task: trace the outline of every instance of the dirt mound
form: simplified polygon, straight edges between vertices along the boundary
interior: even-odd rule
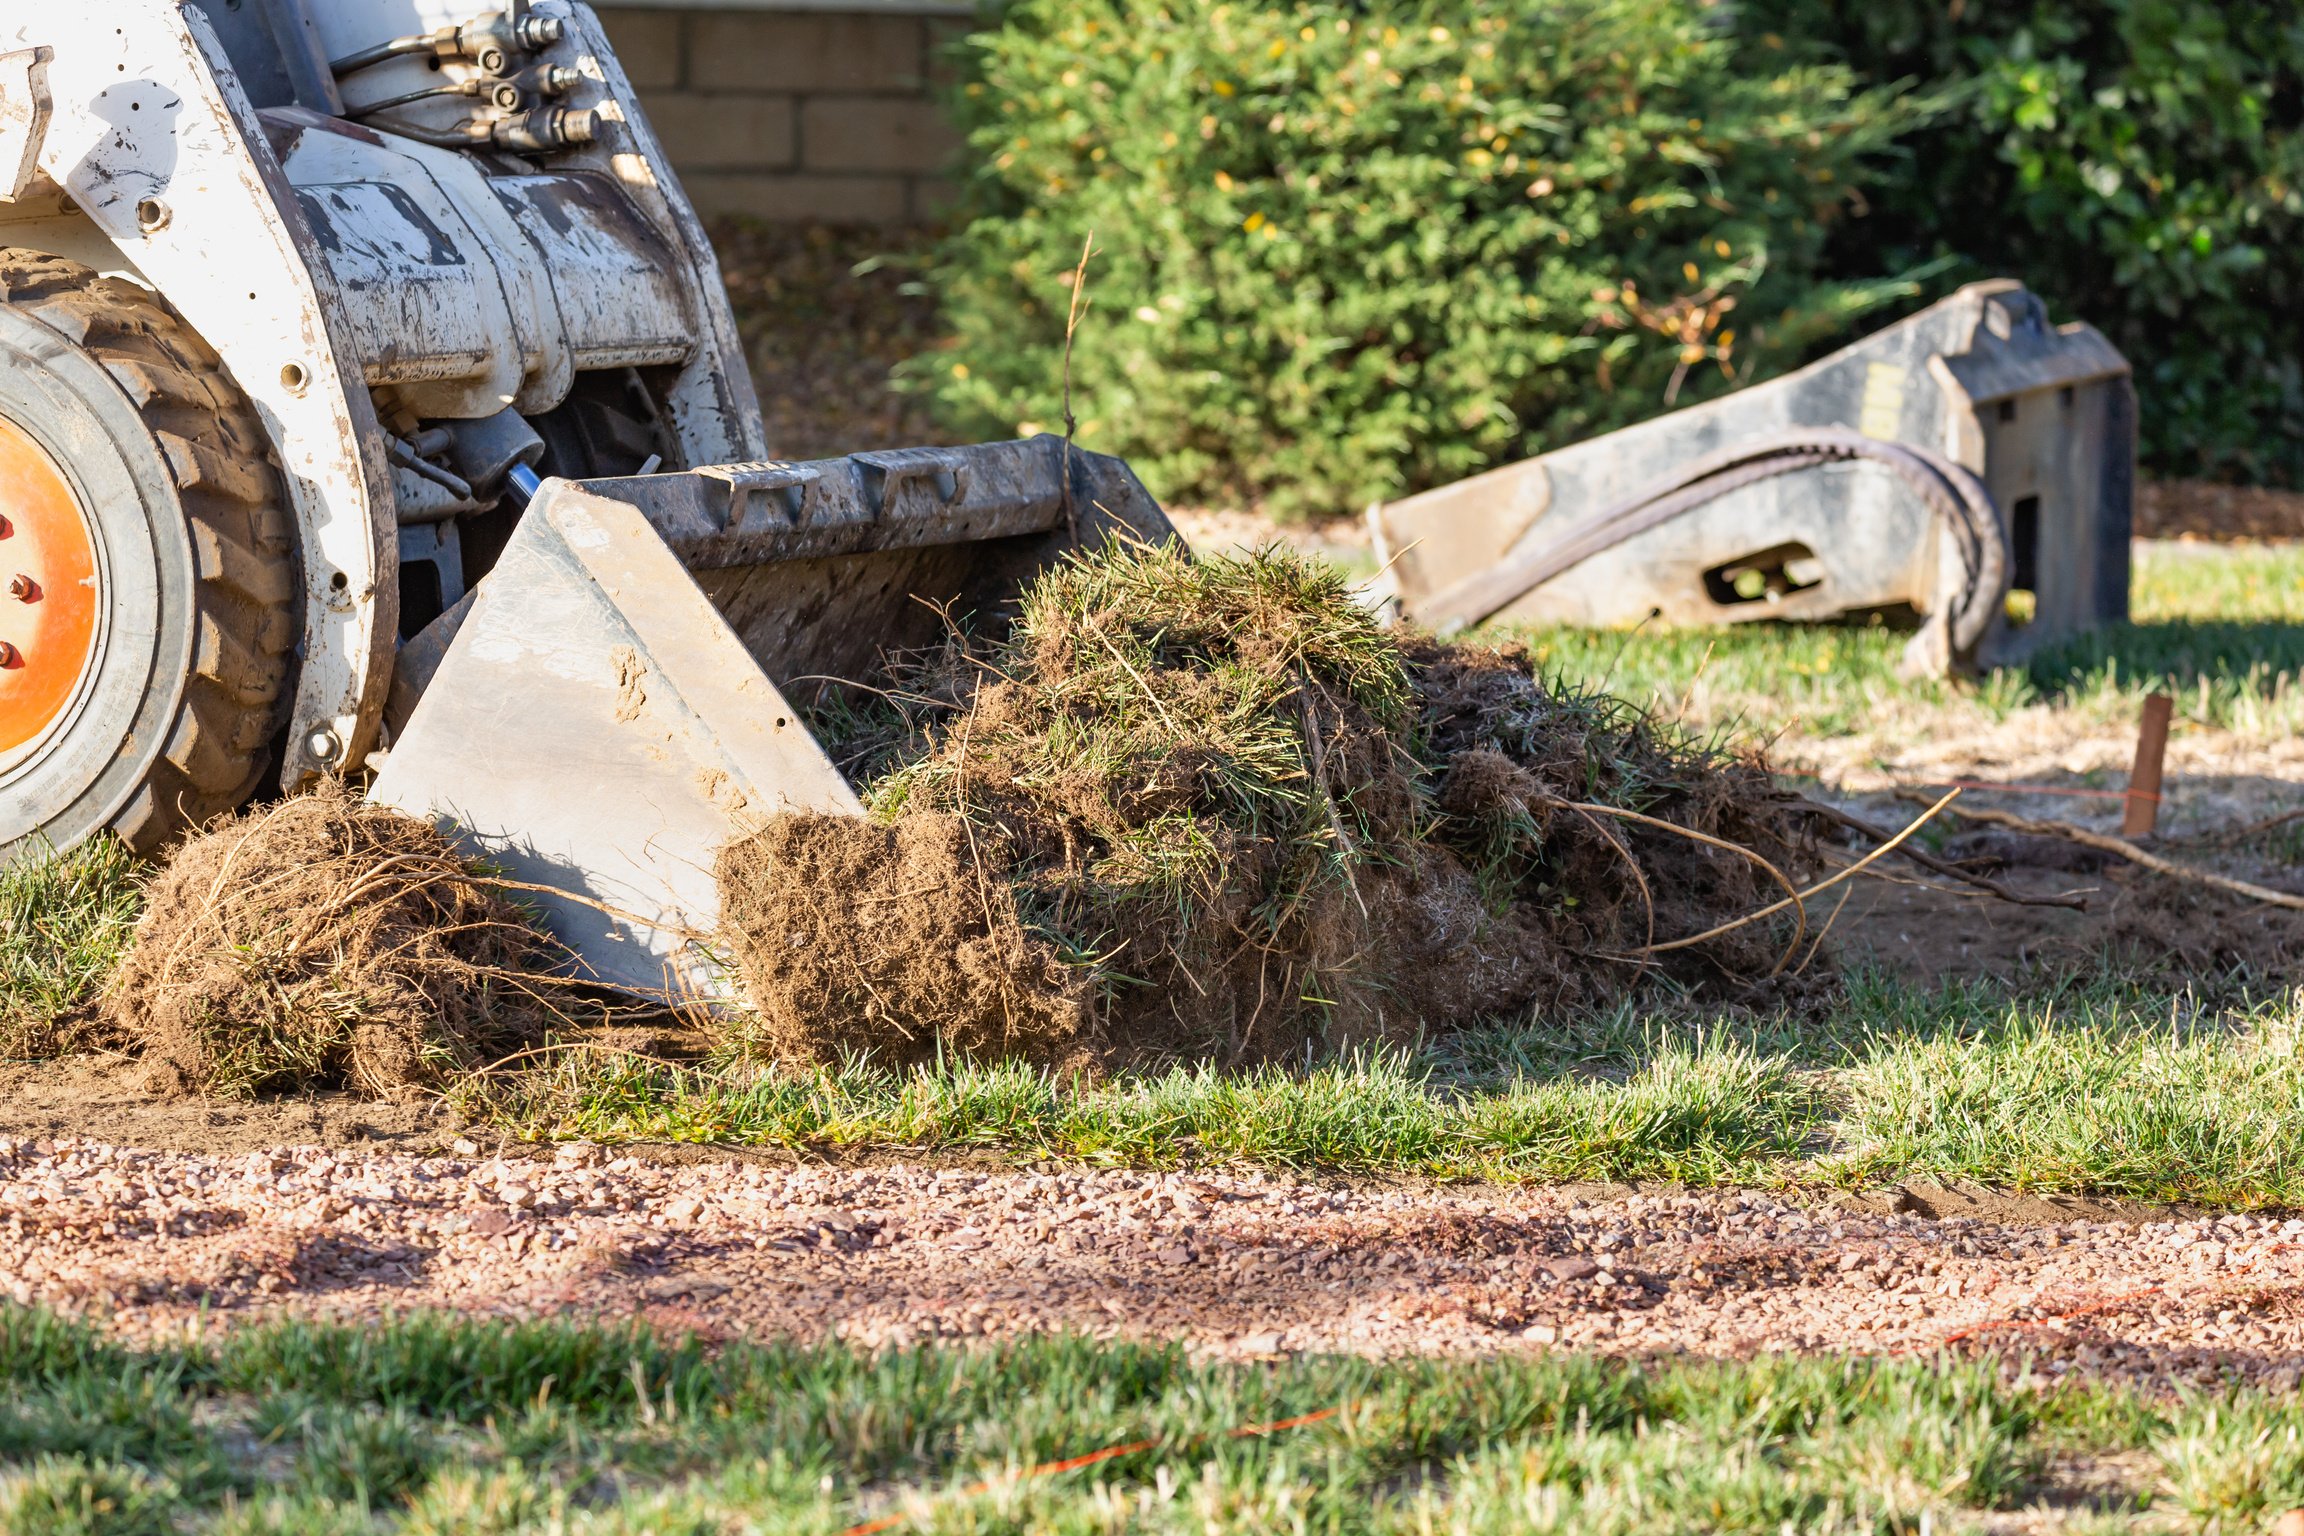
[[[1080,1037],[1092,1013],[1088,986],[1045,939],[1025,931],[1005,879],[994,889],[970,848],[971,828],[957,816],[926,812],[883,824],[846,817],[787,815],[721,856],[722,921],[744,940],[746,976],[760,1009],[766,1049],[780,1056],[808,1056],[822,1050],[828,999],[852,1011],[853,1027],[872,1037],[893,1037],[898,1055],[933,1054],[939,1043],[974,1054],[1059,1054]],[[919,999],[935,999],[932,1016],[915,1012]]]
[[[539,1038],[559,1013],[564,987],[540,974],[560,957],[509,901],[479,879],[433,825],[358,800],[331,780],[313,793],[247,813],[185,842],[153,880],[137,936],[106,991],[104,1018],[154,1066],[155,1086],[238,1098],[278,1089],[346,1088],[384,1097],[435,1085]]]
[[[870,819],[789,814],[726,850],[719,865],[730,947],[779,1055],[822,1058],[862,1047],[902,1061],[949,1050],[1136,1062],[1181,1056],[1260,1061],[1613,993],[1641,973],[1671,974],[1695,984],[1770,971],[1786,952],[1787,929],[1752,923],[1692,949],[1653,950],[1751,911],[1780,891],[1764,864],[1723,844],[1760,848],[1779,864],[1799,861],[1765,770],[1671,739],[1625,704],[1547,687],[1523,651],[1406,641],[1379,627],[1332,571],[1276,549],[1234,562],[1137,547],[1070,561],[1037,581],[1010,632],[895,662],[887,689],[826,700],[814,724],[865,786]]]

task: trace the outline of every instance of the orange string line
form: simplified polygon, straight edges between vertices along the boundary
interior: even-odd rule
[[[1954,787],[1969,790],[2095,798],[2130,799],[2157,802],[2162,798],[2159,794],[2130,790],[2115,790],[2065,786],[1999,783],[1962,779],[1931,781],[1930,787]]]
[[[1162,1443],[1156,1439],[1145,1439],[1031,1466],[1007,1479],[987,1479],[967,1486],[952,1497],[965,1499],[989,1493],[1001,1482],[1021,1482],[1064,1473],[1109,1460],[1157,1448]],[[1226,1439],[1252,1438],[1311,1425],[1343,1414],[1358,1403],[1347,1403],[1286,1419],[1235,1428],[1225,1432]],[[912,1512],[902,1512],[855,1524],[844,1531],[841,1536],[872,1536],[906,1525],[913,1517]],[[1183,1443],[1187,1447],[1197,1445],[1212,1437],[1206,1433],[1194,1436]]]
[[[2115,1309],[2140,1298],[2161,1293],[2164,1288],[2154,1283],[2112,1297],[2096,1299],[2067,1310],[2036,1319],[2011,1318],[1989,1319],[1955,1331],[1932,1343],[1910,1346],[1895,1353],[1908,1354],[1949,1347],[1990,1333],[2040,1329]]]

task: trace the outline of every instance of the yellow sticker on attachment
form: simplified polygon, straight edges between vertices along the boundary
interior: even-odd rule
[[[1899,438],[1908,369],[1898,364],[1875,362],[1868,365],[1858,429],[1866,437],[1893,442]]]

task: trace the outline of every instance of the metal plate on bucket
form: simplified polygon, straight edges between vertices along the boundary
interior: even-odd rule
[[[562,894],[522,893],[598,979],[636,992],[722,1000],[727,983],[701,947],[717,920],[714,856],[753,819],[785,808],[858,813],[855,793],[639,508],[566,482],[547,482],[482,587],[371,788],[372,800],[435,819],[510,878]]]

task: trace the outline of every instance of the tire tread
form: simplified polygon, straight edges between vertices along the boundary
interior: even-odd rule
[[[261,421],[211,348],[159,297],[135,284],[46,253],[0,247],[0,301],[14,305],[90,353],[137,406],[174,481],[194,548],[193,649],[178,711],[146,780],[112,819],[112,830],[139,854],[152,854],[181,833],[236,808],[256,790],[284,709],[293,645],[302,628],[293,521]]]

